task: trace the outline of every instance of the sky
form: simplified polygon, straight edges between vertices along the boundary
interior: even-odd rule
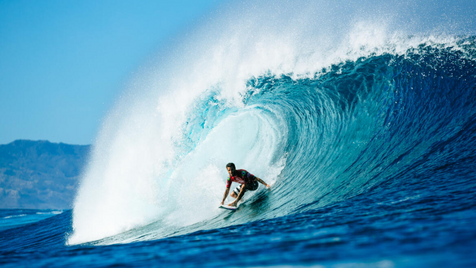
[[[119,0],[102,1],[88,0],[75,1],[33,0],[16,0],[6,1],[0,0],[0,144],[6,144],[18,139],[43,140],[73,144],[92,144],[106,114],[113,107],[114,102],[137,71],[165,45],[181,32],[197,23],[224,2],[224,0],[125,1]]]

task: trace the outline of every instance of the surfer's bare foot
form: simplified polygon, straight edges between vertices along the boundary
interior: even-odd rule
[[[229,206],[237,207],[236,206],[236,202],[233,202],[228,205]]]

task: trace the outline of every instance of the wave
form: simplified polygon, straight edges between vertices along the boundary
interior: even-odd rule
[[[46,215],[50,214],[57,215],[63,213],[63,211],[49,211],[47,212],[38,212],[35,214],[42,215]]]
[[[41,221],[48,218],[62,213],[62,211],[50,210],[44,210],[22,209],[5,209],[0,211],[0,231],[11,229],[30,224]]]
[[[27,216],[27,214],[21,214],[19,215],[15,215],[3,217],[3,219],[8,219],[12,218],[21,217]]]
[[[390,180],[416,176],[467,160],[474,155],[476,120],[476,85],[475,38],[467,36],[402,35],[392,34],[374,23],[358,22],[342,37],[327,44],[320,33],[312,37],[323,46],[312,44],[309,38],[296,37],[296,32],[275,34],[271,28],[259,29],[250,41],[249,27],[242,27],[212,40],[214,44],[204,50],[195,47],[193,56],[186,53],[154,71],[154,78],[139,82],[122,98],[106,120],[96,143],[94,152],[75,201],[73,213],[73,232],[67,243],[75,244],[93,241],[98,244],[121,243],[158,238],[297,213],[352,198]],[[231,219],[217,208],[225,189],[226,171],[224,166],[232,161],[273,185],[271,192],[261,191],[246,196],[245,205]],[[202,32],[196,38],[207,40]],[[177,59],[186,62],[185,66],[176,63]]]

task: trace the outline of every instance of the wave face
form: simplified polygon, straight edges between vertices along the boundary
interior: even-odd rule
[[[345,21],[322,30],[312,25],[303,27],[309,20],[301,17],[303,21],[291,21],[286,29],[264,26],[256,28],[260,20],[251,25],[224,23],[217,36],[207,39],[220,23],[205,26],[162,65],[134,83],[105,121],[76,199],[73,212],[73,231],[67,240],[70,245],[95,241],[94,244],[113,244],[155,239],[296,214],[332,205],[375,190],[382,184],[397,181],[402,185],[438,172],[450,166],[465,163],[464,169],[451,172],[470,175],[475,168],[476,128],[476,43],[473,37],[463,36],[398,34],[378,23],[366,21]],[[245,202],[236,215],[231,218],[217,207],[223,195],[227,176],[225,164],[232,161],[240,168],[244,168],[272,185],[271,193],[262,189],[254,193],[247,193]]]

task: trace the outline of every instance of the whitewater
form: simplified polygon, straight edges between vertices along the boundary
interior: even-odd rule
[[[85,171],[72,209],[32,223],[1,231],[0,248],[4,265],[30,265],[21,258],[34,258],[38,266],[91,265],[178,266],[236,266],[303,265],[392,267],[451,266],[473,266],[476,246],[476,198],[476,41],[473,33],[455,18],[430,27],[420,11],[427,6],[424,2],[400,2],[381,4],[375,1],[345,2],[283,2],[245,2],[226,5],[178,38],[142,68],[105,119]],[[257,192],[247,193],[239,210],[229,213],[218,208],[225,190],[227,175],[225,164],[233,162],[271,184],[271,192],[262,187]],[[6,215],[21,217],[25,211]]]

